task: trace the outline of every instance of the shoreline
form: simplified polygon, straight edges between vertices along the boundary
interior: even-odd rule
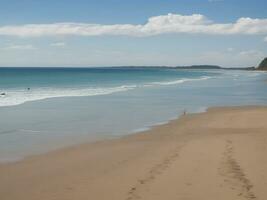
[[[201,109],[201,111],[193,112],[186,112],[186,115],[182,114],[182,113],[178,115],[167,120],[140,128],[132,130],[128,134],[116,136],[111,136],[103,138],[94,139],[90,141],[89,140],[82,143],[71,144],[69,145],[59,147],[52,150],[49,150],[44,152],[40,152],[35,154],[31,154],[20,158],[14,159],[9,160],[11,161],[0,161],[0,166],[11,165],[19,163],[24,162],[27,160],[33,159],[37,158],[41,156],[49,156],[49,154],[52,154],[58,152],[69,150],[82,146],[94,145],[103,142],[110,142],[118,140],[126,139],[129,137],[133,137],[144,134],[153,134],[154,130],[155,129],[166,126],[179,120],[184,117],[193,117],[199,115],[204,114],[208,112],[224,109],[224,110],[231,109],[240,109],[261,108],[267,108],[267,105],[243,105],[239,106],[224,106],[206,107],[205,109]]]
[[[173,121],[177,121],[181,118],[185,116],[182,112],[175,117],[172,117],[164,121],[145,126],[141,128],[135,129],[123,135],[108,136],[97,138],[91,139],[84,142],[79,142],[79,143],[63,145],[53,149],[37,153],[33,153],[22,157],[19,157],[15,159],[6,159],[2,161],[0,159],[0,167],[4,165],[11,165],[17,163],[24,162],[24,160],[29,160],[29,159],[41,156],[52,154],[55,152],[58,152],[86,145],[91,145],[97,143],[105,142],[109,141],[118,140],[130,137],[140,134],[142,134],[153,133],[154,129],[156,129],[159,127],[167,125],[173,122]],[[223,109],[246,108],[248,108],[267,107],[267,106],[261,105],[247,105],[243,106],[223,106],[207,107],[203,107],[197,111],[193,112],[186,112],[186,116],[192,116],[201,114],[206,113],[211,110]]]
[[[267,151],[266,147],[267,143],[267,126],[264,121],[267,116],[267,106],[237,106],[233,107],[212,107],[201,113],[190,113],[161,125],[155,125],[149,130],[128,135],[113,139],[106,139],[99,141],[71,146],[39,155],[30,156],[18,162],[0,164],[0,199],[19,199],[23,200],[38,199],[136,199],[140,197],[147,199],[216,199],[247,199],[264,198],[267,194],[264,189],[267,185],[267,161],[264,156]]]
[[[178,120],[179,120],[179,118],[184,116],[183,113],[178,113],[178,115],[174,116],[162,121],[153,123],[150,125],[144,125],[143,127],[131,130],[126,133],[122,135],[111,135],[103,137],[96,137],[96,136],[89,139],[84,142],[79,142],[71,144],[67,144],[69,143],[67,141],[65,145],[58,145],[58,147],[55,147],[51,149],[42,151],[38,151],[35,153],[31,153],[27,155],[23,156],[19,156],[16,158],[6,159],[0,160],[0,166],[3,165],[17,163],[23,162],[25,160],[29,159],[33,157],[36,157],[48,154],[59,151],[61,151],[74,147],[82,145],[88,145],[96,143],[103,141],[108,141],[117,140],[126,137],[133,136],[137,134],[140,134],[153,131],[153,129],[158,127],[161,126],[166,125],[173,121]],[[199,114],[207,112],[208,108],[209,109],[213,107],[201,107],[191,112],[186,112],[186,115],[190,115]]]

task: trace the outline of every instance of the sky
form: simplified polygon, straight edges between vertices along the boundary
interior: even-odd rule
[[[0,0],[0,67],[89,67],[112,66],[178,66],[204,64],[217,65],[225,67],[246,67],[257,66],[262,59],[267,56],[267,0],[261,0],[123,0]]]

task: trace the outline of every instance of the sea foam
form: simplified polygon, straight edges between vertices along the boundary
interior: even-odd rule
[[[143,84],[135,85],[124,85],[113,87],[86,88],[32,88],[31,90],[21,89],[12,89],[7,91],[5,95],[0,97],[0,107],[7,106],[12,106],[22,104],[26,102],[41,100],[50,98],[63,97],[75,97],[88,96],[107,95],[119,92],[123,92],[138,88],[161,86],[175,85],[191,81],[197,81],[206,80],[211,77],[204,76],[200,78],[184,78],[175,80],[158,82],[152,82]]]
[[[136,87],[135,85],[124,85],[122,86],[106,88],[52,88],[45,88],[31,89],[30,91],[22,90],[11,90],[7,92],[5,96],[0,97],[0,106],[12,106],[22,104],[26,102],[39,100],[58,97],[71,97],[88,96],[105,95],[114,93],[119,92],[127,91]]]

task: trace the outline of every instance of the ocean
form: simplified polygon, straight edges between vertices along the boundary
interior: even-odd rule
[[[30,155],[35,155],[71,145],[104,139],[110,139],[145,130],[154,125],[165,123],[172,119],[176,118],[185,111],[189,113],[203,112],[209,107],[220,106],[267,105],[267,89],[266,84],[267,74],[263,72],[238,70],[202,70],[147,67],[107,67],[105,68],[0,68],[0,105],[0,162],[16,161]]]

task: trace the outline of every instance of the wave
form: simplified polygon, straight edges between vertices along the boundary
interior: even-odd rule
[[[200,78],[191,79],[193,78],[188,79],[190,78],[186,78],[172,81],[162,82],[153,82],[152,85],[173,85],[182,83],[190,81],[197,81],[210,79],[212,77],[204,76]]]
[[[45,88],[31,89],[30,91],[26,90],[11,90],[7,92],[5,96],[0,96],[0,107],[17,105],[32,101],[41,100],[50,98],[63,97],[73,97],[88,96],[107,95],[119,92],[123,92],[131,90],[136,88],[140,88],[156,86],[163,86],[179,84],[190,81],[195,81],[206,80],[211,77],[204,76],[204,77],[192,79],[186,78],[171,81],[159,82],[153,82],[141,85],[125,85],[114,87],[92,88]]]
[[[0,100],[0,107],[3,106],[12,106],[22,104],[26,102],[40,100],[51,98],[60,97],[70,97],[89,96],[106,95],[114,93],[119,92],[127,91],[136,87],[135,85],[124,85],[122,86],[106,88],[70,88],[66,89],[58,88],[57,89],[53,88],[32,89],[31,91],[19,90],[15,90],[9,91],[6,95],[1,97]]]

